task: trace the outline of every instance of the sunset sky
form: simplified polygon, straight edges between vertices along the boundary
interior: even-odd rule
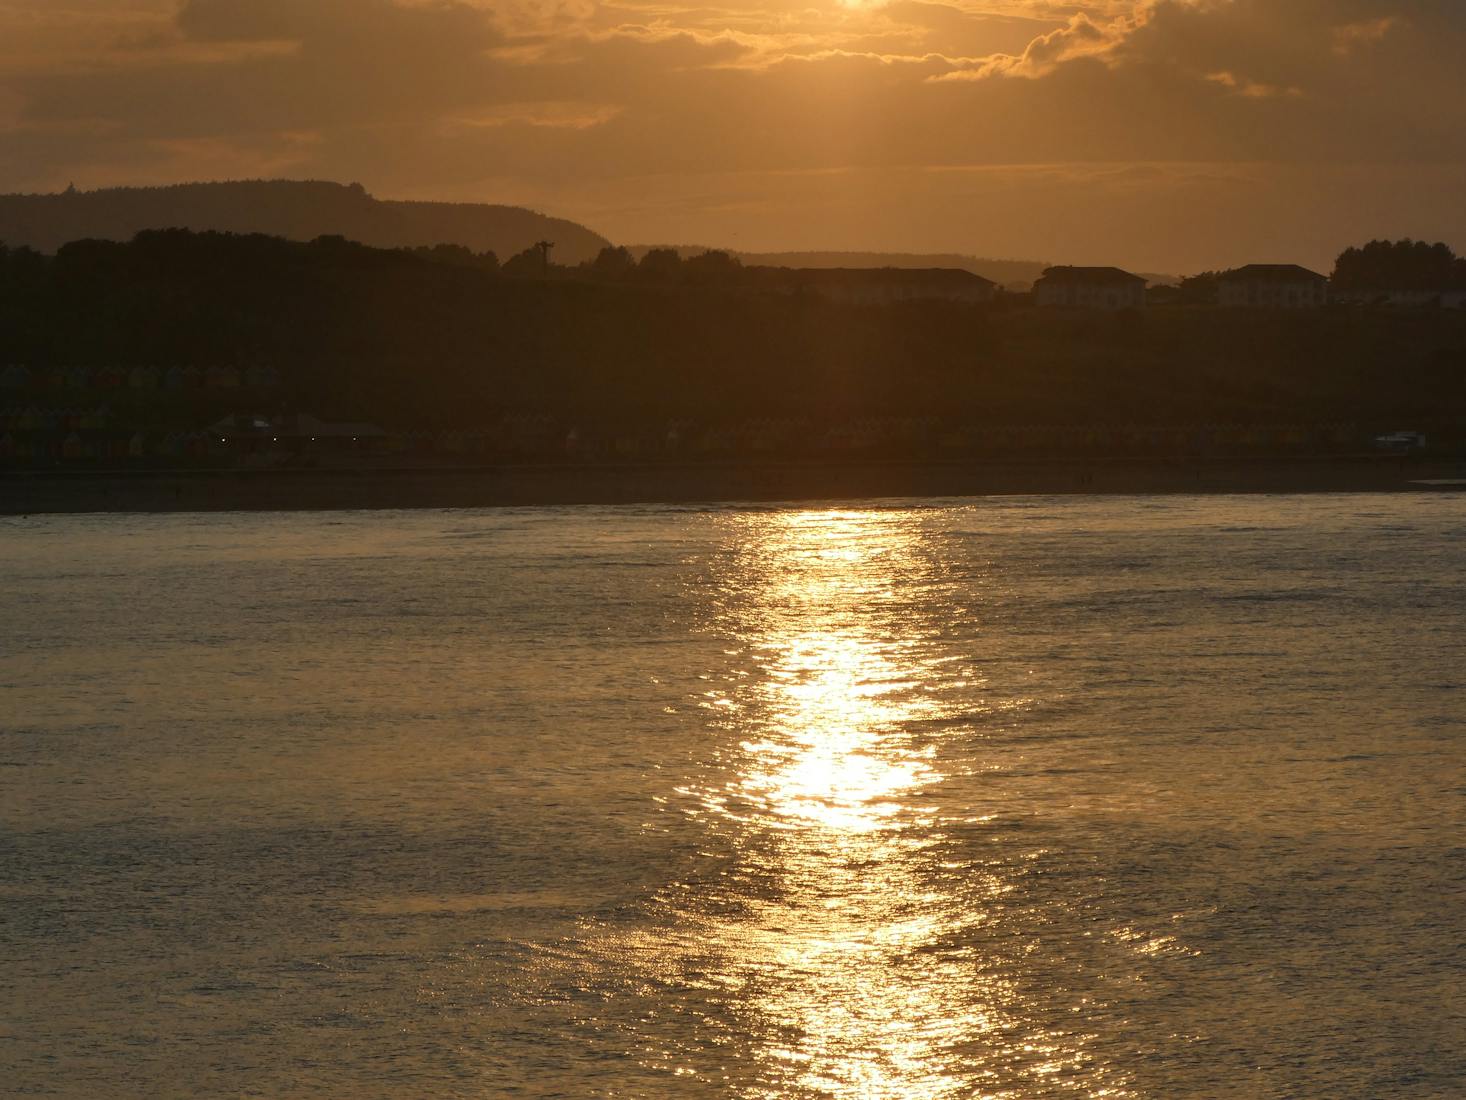
[[[1326,268],[1342,245],[1373,236],[1425,236],[1466,248],[1466,4],[1456,0],[812,0],[616,0],[0,0],[0,191],[269,176],[359,181],[380,197],[511,202],[574,218],[618,241],[699,243],[747,249],[844,248],[964,252],[1180,273],[1253,261],[1296,261]]]

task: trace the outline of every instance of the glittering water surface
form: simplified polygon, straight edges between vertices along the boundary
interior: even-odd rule
[[[6,1095],[145,1097],[745,1097],[750,1098],[1445,1097],[1466,1095],[1466,692],[1466,499],[1450,496],[1036,500],[757,510],[672,508],[0,520],[0,1091]]]

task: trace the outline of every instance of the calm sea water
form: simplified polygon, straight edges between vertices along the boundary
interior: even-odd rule
[[[397,513],[40,518],[0,520],[0,1090],[5,1096],[353,1098],[609,1097],[1064,1098],[1464,1097],[1466,1078],[1466,497],[1027,499],[794,509],[640,508]]]

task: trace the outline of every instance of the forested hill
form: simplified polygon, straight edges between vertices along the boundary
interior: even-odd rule
[[[124,188],[36,195],[0,195],[0,243],[52,252],[69,241],[84,239],[128,240],[141,230],[165,228],[260,233],[302,241],[329,234],[384,248],[455,244],[506,259],[545,239],[553,242],[556,262],[573,264],[591,259],[609,242],[584,226],[522,208],[494,205],[389,201],[376,199],[359,186],[317,181],[248,181],[192,184],[153,188]]]

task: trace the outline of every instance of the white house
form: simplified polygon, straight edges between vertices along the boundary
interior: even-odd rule
[[[1327,277],[1297,265],[1287,264],[1251,264],[1222,274],[1218,279],[1218,302],[1222,307],[1292,309],[1316,308],[1327,304],[1329,293]]]
[[[1118,310],[1145,307],[1147,280],[1114,267],[1082,267],[1060,266],[1048,268],[1034,286],[1034,301],[1042,307]]]

